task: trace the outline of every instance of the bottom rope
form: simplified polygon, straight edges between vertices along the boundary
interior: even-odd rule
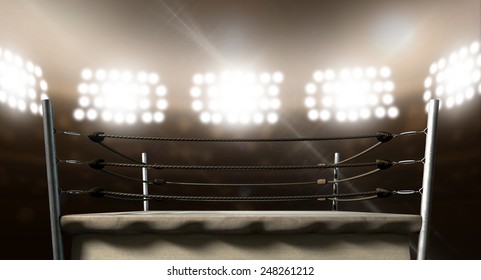
[[[190,196],[168,195],[156,195],[150,194],[146,195],[142,194],[118,192],[107,191],[101,188],[94,188],[87,191],[73,190],[61,191],[62,193],[71,194],[88,194],[93,197],[98,198],[106,198],[126,200],[152,200],[156,201],[171,200],[179,201],[226,202],[245,201],[249,202],[266,201],[294,201],[315,200],[322,201],[329,200],[356,201],[377,198],[386,198],[393,194],[393,191],[385,189],[378,188],[374,191],[353,193],[335,194],[304,195],[288,196],[253,196],[243,197],[239,196],[229,197],[207,196]]]

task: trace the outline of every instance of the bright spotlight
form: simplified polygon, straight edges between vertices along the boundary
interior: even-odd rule
[[[395,87],[394,83],[390,80],[391,74],[391,69],[385,66],[378,69],[374,67],[369,67],[365,69],[357,67],[351,69],[344,68],[338,72],[328,69],[324,71],[318,70],[313,73],[312,80],[306,84],[305,89],[306,96],[304,102],[307,112],[308,119],[312,121],[329,121],[333,118],[339,122],[354,122],[366,120],[373,116],[377,118],[395,118],[399,115],[399,111],[394,104],[394,99],[393,92]]]
[[[193,85],[190,90],[190,94],[193,100],[191,106],[194,111],[199,113],[199,118],[202,123],[221,124],[225,123],[233,125],[244,125],[253,124],[258,125],[266,123],[270,124],[274,124],[278,122],[279,118],[277,113],[281,106],[280,96],[280,85],[284,80],[284,75],[280,72],[269,73],[265,72],[259,73],[239,71],[226,71],[216,74],[211,72],[194,74],[192,79]]]
[[[42,115],[41,100],[48,99],[47,91],[48,89],[48,83],[42,78],[43,73],[42,69],[38,66],[29,61],[25,61],[22,57],[7,49],[2,49],[0,46],[0,104],[4,104],[9,107],[18,111],[23,112],[29,111],[35,115]]]
[[[164,112],[168,107],[168,103],[166,99],[167,87],[160,83],[160,78],[158,74],[141,71],[136,74],[126,70],[121,71],[116,69],[109,70],[101,69],[93,70],[88,68],[81,71],[81,81],[77,88],[79,94],[78,103],[78,107],[74,110],[73,115],[74,119],[80,121],[86,120],[93,121],[100,119],[106,122],[132,125],[139,121],[145,123],[160,123],[164,121],[165,117]]]
[[[456,51],[452,52],[448,57],[440,59],[432,64],[429,69],[429,74],[424,81],[424,90],[423,98],[426,103],[433,98],[441,99],[441,106],[450,109],[461,105],[473,99],[476,94],[481,95],[481,55],[479,42],[473,42],[471,45],[462,47]],[[428,107],[426,104],[426,111]]]

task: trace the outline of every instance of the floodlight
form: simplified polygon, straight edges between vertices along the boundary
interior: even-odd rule
[[[41,100],[48,99],[47,91],[48,89],[48,83],[42,78],[43,72],[41,68],[29,61],[25,61],[22,57],[8,49],[2,49],[0,46],[0,104],[4,104],[13,109],[23,112],[29,111],[35,115],[42,115]]]
[[[245,125],[252,124],[259,125],[264,123],[273,124],[278,122],[278,111],[282,105],[279,96],[281,91],[279,86],[284,80],[284,75],[280,72],[269,73],[269,72],[256,73],[249,71],[234,71],[228,70],[216,74],[212,72],[194,74],[192,79],[193,85],[190,90],[190,94],[192,98],[191,106],[192,110],[199,113],[200,122],[207,124],[221,124],[226,123],[232,125]]]
[[[106,122],[113,122],[119,124],[127,124],[131,125],[140,121],[144,123],[160,123],[164,121],[165,117],[164,112],[168,107],[168,103],[166,99],[167,91],[167,87],[160,83],[160,76],[156,73],[149,73],[145,71],[141,71],[135,74],[130,71],[114,69],[109,70],[101,69],[94,70],[86,68],[81,71],[81,81],[77,88],[79,94],[78,103],[78,108],[74,109],[73,116],[75,120],[82,121],[84,120],[93,121],[100,119]]]
[[[443,57],[429,67],[429,74],[424,81],[424,86],[425,90],[423,94],[423,99],[426,103],[426,111],[428,101],[433,98],[441,99],[441,106],[450,109],[454,107],[459,106],[473,98],[476,94],[481,95],[481,63],[480,42],[472,42],[469,46],[465,46],[453,52],[446,58]]]
[[[329,121],[333,118],[339,122],[354,122],[366,120],[373,116],[379,118],[389,117],[390,118],[396,118],[399,113],[398,109],[394,106],[394,98],[393,93],[395,86],[393,82],[389,79],[391,76],[391,69],[385,66],[378,69],[371,66],[364,69],[360,67],[348,68],[343,68],[337,72],[332,69],[314,71],[312,76],[313,80],[307,83],[305,87],[306,96],[304,100],[304,104],[307,109],[307,116],[310,121]]]

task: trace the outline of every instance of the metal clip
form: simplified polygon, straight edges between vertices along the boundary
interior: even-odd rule
[[[422,188],[418,189],[420,190],[401,190],[393,191],[394,194],[403,195],[407,195],[418,194],[416,193],[422,194]]]
[[[58,160],[61,162],[71,164],[77,164],[81,165],[79,164],[84,164],[84,163],[78,160]]]
[[[62,133],[66,135],[77,136],[81,136],[81,134],[76,132],[66,131],[61,131]]]
[[[396,190],[398,191],[393,191],[394,194],[403,195],[409,195],[414,194],[419,192],[420,191],[412,190]]]
[[[61,191],[64,193],[76,195],[84,194],[88,192],[81,190],[67,190],[65,191]]]
[[[354,198],[334,198],[328,198],[326,199],[332,201],[345,202],[350,202],[361,201],[374,199],[379,197],[377,195],[373,195],[371,196],[366,196]]]
[[[410,136],[415,135],[419,133],[419,131],[405,131],[407,132],[403,132],[396,135],[397,136]]]
[[[419,162],[416,160],[402,160],[395,163],[398,164],[414,164]]]

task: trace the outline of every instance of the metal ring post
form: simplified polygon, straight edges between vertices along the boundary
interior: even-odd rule
[[[149,185],[148,182],[148,178],[147,167],[142,167],[142,171],[143,189],[143,195],[148,195],[149,193],[148,189]],[[149,201],[145,199],[143,201],[143,209],[144,211],[148,211],[149,209]],[[142,163],[147,164],[147,155],[146,153],[142,153]]]
[[[339,169],[340,168],[336,167],[333,169],[334,175],[334,179],[335,183],[333,183],[333,193],[334,195],[338,195],[339,193],[339,185],[337,182],[339,179]],[[333,211],[337,211],[338,209],[338,200],[336,199],[335,198],[332,202],[332,209]],[[336,152],[334,156],[334,164],[335,164],[339,163],[340,159],[340,154]]]
[[[439,107],[439,100],[435,99],[429,101],[426,139],[425,150],[425,154],[424,158],[425,160],[423,173],[422,188],[423,191],[421,203],[421,210],[422,224],[419,237],[418,246],[418,251],[417,260],[425,260],[427,257],[427,252],[429,232],[431,208],[434,168],[435,150],[437,127],[437,122]]]
[[[50,100],[42,100],[43,114],[44,137],[45,145],[46,165],[47,173],[50,219],[53,256],[54,260],[60,260],[64,259],[62,237],[60,225],[60,217],[61,215],[59,199],[58,175],[56,159],[56,147],[54,133],[55,135],[54,127],[52,106]]]

